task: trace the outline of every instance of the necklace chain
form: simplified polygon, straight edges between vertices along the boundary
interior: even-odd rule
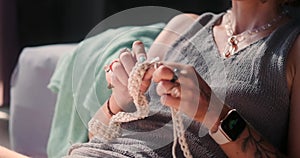
[[[228,38],[227,44],[224,51],[223,56],[226,58],[228,58],[236,53],[238,49],[238,43],[242,42],[243,41],[248,37],[246,36],[251,36],[251,35],[260,33],[270,29],[276,24],[281,21],[282,18],[288,13],[287,10],[283,10],[280,15],[274,18],[269,22],[263,25],[262,26],[247,30],[237,35],[234,35],[234,32],[232,27],[231,14],[232,14],[230,10],[229,9],[225,15],[226,22],[225,23],[225,27]]]

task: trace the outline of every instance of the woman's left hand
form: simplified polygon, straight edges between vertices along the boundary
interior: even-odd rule
[[[223,108],[223,104],[214,95],[210,87],[201,77],[192,66],[174,63],[162,63],[159,67],[152,71],[152,80],[157,83],[158,83],[156,91],[161,98],[161,102],[162,104],[176,109],[186,114],[190,117],[197,121],[205,124],[209,128],[211,128],[219,118],[219,114],[220,115]],[[210,104],[211,100],[213,104]]]

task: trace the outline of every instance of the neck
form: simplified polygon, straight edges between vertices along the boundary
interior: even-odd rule
[[[278,16],[280,13],[277,4],[274,0],[268,0],[268,1],[264,3],[260,2],[260,0],[232,0],[232,17],[231,15],[232,26],[234,34],[238,34],[244,32],[244,31],[253,29],[259,27],[268,23],[274,18]]]

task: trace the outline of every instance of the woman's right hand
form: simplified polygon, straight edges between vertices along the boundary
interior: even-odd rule
[[[105,69],[109,69],[107,73],[106,72],[106,77],[108,84],[112,86],[112,94],[110,100],[110,105],[111,111],[115,114],[120,111],[127,111],[133,108],[132,105],[132,98],[129,93],[127,88],[129,75],[133,68],[137,62],[142,62],[146,60],[146,54],[143,43],[139,41],[137,41],[133,43],[132,48],[132,53],[129,49],[125,49],[120,52],[119,58],[112,62],[112,64]]]

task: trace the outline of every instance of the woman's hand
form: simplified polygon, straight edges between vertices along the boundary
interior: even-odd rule
[[[158,84],[156,90],[158,95],[161,96],[161,102],[162,104],[176,109],[186,114],[190,117],[199,122],[201,122],[209,129],[213,127],[219,118],[222,112],[223,108],[223,104],[212,92],[209,86],[201,77],[192,66],[174,63],[162,63],[157,66],[156,70],[155,68],[149,69],[144,78],[144,87],[147,87],[151,79]],[[143,90],[147,88],[143,88]]]
[[[153,76],[153,81],[158,83],[156,91],[161,97],[161,103],[181,111],[185,113],[192,118],[199,121],[203,120],[208,107],[211,93],[211,89],[206,83],[198,74],[193,67],[188,65],[170,64],[165,64],[160,66],[154,71]]]
[[[128,79],[129,75],[136,63],[137,62],[142,62],[146,60],[146,54],[143,43],[139,41],[135,41],[137,42],[134,42],[132,48],[132,52],[128,49],[126,49],[122,50],[119,56],[119,58],[114,61],[108,66],[106,67],[107,71],[106,78],[108,83],[110,87],[112,87],[111,105],[111,109],[113,113],[116,113],[120,111],[126,111],[130,109],[130,105],[132,102],[132,97],[130,96],[127,88],[128,84]],[[115,103],[117,105],[112,105]]]

